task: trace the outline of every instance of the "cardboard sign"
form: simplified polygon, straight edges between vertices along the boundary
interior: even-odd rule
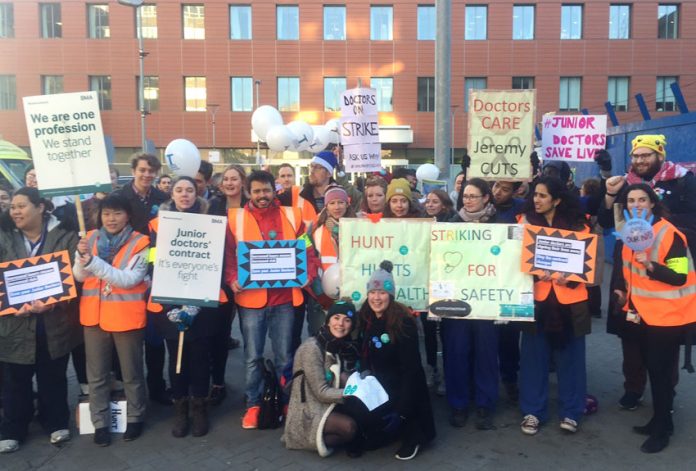
[[[542,143],[544,160],[556,160],[588,162],[593,162],[596,149],[605,149],[607,119],[606,115],[545,115],[543,119]]]
[[[531,169],[530,156],[533,150],[532,141],[534,134],[535,112],[535,90],[470,90],[469,101],[468,136],[468,151],[471,161],[468,178],[480,177],[486,180],[527,181],[531,178]]]
[[[355,88],[343,92],[341,96],[341,116],[339,126],[340,141],[344,148],[344,163],[346,172],[366,172],[379,171],[381,167],[381,148],[379,132],[376,90],[371,88]]]
[[[33,162],[36,170],[38,186],[41,195],[47,197],[112,191],[112,187],[96,91],[26,97],[23,98],[25,118],[30,141]]]
[[[384,259],[393,263],[393,274],[395,282],[396,300],[416,310],[426,311],[428,302],[428,271],[424,267],[428,267],[429,253],[429,237],[431,221],[420,219],[383,219],[375,224],[367,219],[341,218],[339,236],[341,275],[341,296],[348,296],[359,307],[366,299],[366,286],[371,275]]]
[[[222,280],[225,233],[228,218],[221,216],[165,211],[160,211],[159,216],[156,253],[151,294],[154,302],[169,304],[177,304],[216,307],[219,303],[219,293]]]
[[[534,321],[533,277],[510,266],[520,259],[522,252],[522,226],[515,224],[479,224],[471,223],[461,224],[437,223],[432,225],[430,236],[430,283],[429,287],[430,313],[436,317],[494,320]]]
[[[529,225],[524,225],[523,251],[521,259],[521,271],[535,275],[543,275],[547,272],[554,278],[558,278],[564,275],[567,280],[591,284],[595,281],[596,271],[597,235],[589,233],[579,232]]]
[[[110,403],[111,426],[109,430],[113,433],[125,433],[127,426],[127,400],[111,401]],[[82,402],[78,404],[77,420],[80,435],[89,434],[94,434],[95,430],[91,418],[89,407],[89,402]]]
[[[237,250],[238,268],[238,280],[243,289],[272,288],[282,288],[303,287],[307,281],[307,265],[306,244],[304,240],[263,240],[261,241],[247,241],[239,242]]]
[[[39,299],[48,305],[75,298],[76,294],[75,282],[71,268],[70,258],[67,250],[8,262],[0,263],[0,315],[16,314],[23,305]]]

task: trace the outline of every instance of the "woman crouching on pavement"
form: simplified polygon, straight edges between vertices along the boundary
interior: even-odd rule
[[[354,305],[350,302],[339,300],[330,307],[325,322],[316,335],[305,340],[296,352],[293,367],[292,390],[282,440],[288,449],[302,449],[315,450],[323,457],[330,456],[334,447],[350,443],[355,436],[357,429],[355,421],[342,410],[343,386],[348,372],[354,369],[358,358],[358,350],[351,338],[351,333],[357,320],[357,312]]]

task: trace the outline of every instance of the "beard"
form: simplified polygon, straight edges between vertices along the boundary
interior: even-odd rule
[[[645,180],[650,180],[657,174],[660,169],[662,165],[662,160],[657,159],[649,165],[646,169],[638,170],[634,164],[632,167],[633,171],[639,176]]]

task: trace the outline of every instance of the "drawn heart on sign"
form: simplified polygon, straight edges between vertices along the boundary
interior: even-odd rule
[[[348,396],[350,395],[354,395],[357,390],[357,385],[349,385],[345,387],[344,391],[344,395]]]
[[[448,252],[443,253],[443,260],[445,263],[445,267],[444,269],[445,273],[451,273],[461,262],[463,257],[461,253],[457,252]]]

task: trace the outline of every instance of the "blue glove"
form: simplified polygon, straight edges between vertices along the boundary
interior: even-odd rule
[[[403,421],[403,419],[397,412],[393,411],[381,417],[385,424],[383,431],[387,434],[392,434],[396,433],[399,429]]]
[[[188,329],[192,324],[200,310],[200,308],[196,306],[183,306],[180,308],[172,309],[167,315],[168,319],[172,322],[176,324],[177,328],[180,332]]]

